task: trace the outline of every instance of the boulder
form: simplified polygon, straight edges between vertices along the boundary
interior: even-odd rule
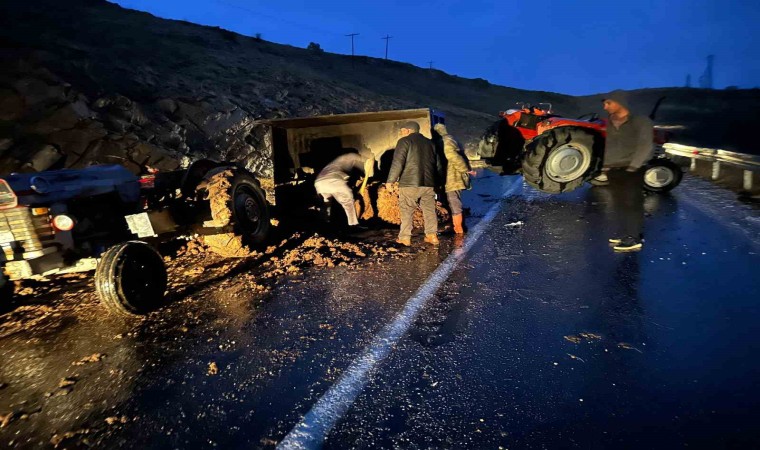
[[[93,115],[87,105],[83,101],[78,101],[73,103],[68,103],[57,109],[42,119],[26,126],[24,131],[34,134],[49,134],[61,130],[72,129],[82,120],[90,119]]]
[[[41,79],[34,77],[25,77],[14,81],[13,86],[14,90],[21,96],[29,107],[44,106],[63,103],[67,100],[66,92],[64,86],[58,85],[51,85]]]

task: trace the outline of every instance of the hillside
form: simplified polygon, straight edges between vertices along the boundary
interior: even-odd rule
[[[242,36],[222,29],[163,19],[98,0],[3,2],[0,13],[0,173],[56,167],[83,167],[95,163],[121,163],[139,173],[146,165],[163,169],[174,168],[182,157],[209,157],[243,159],[255,154],[256,140],[249,134],[251,122],[259,118],[298,116],[431,106],[446,112],[451,131],[473,148],[482,130],[495,119],[495,113],[519,102],[552,102],[556,111],[572,116],[591,111],[600,112],[599,96],[577,97],[497,86],[480,79],[470,80],[408,64],[367,57],[355,58],[286,46]],[[752,150],[749,124],[759,116],[753,107],[760,98],[760,91],[707,91],[691,89],[653,89],[632,92],[636,109],[647,112],[659,96],[668,95],[657,121],[689,126],[682,141],[746,151]]]

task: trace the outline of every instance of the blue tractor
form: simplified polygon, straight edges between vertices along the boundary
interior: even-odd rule
[[[25,174],[13,174],[0,178],[0,301],[9,301],[13,291],[12,281],[28,279],[45,279],[59,274],[94,271],[96,292],[104,305],[112,312],[124,315],[144,314],[162,305],[167,284],[167,275],[163,260],[155,248],[156,243],[181,236],[201,235],[212,250],[226,256],[239,256],[246,246],[260,244],[266,238],[270,225],[269,208],[264,191],[255,176],[237,164],[199,160],[186,169],[138,176],[118,165],[96,166],[79,170],[62,170]]]

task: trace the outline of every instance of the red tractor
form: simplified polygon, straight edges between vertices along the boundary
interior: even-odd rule
[[[604,140],[606,136],[606,121],[594,113],[584,115],[576,119],[566,118],[552,113],[551,104],[543,103],[537,106],[525,105],[500,113],[501,118],[486,131],[481,140],[479,150],[481,157],[491,159],[495,165],[501,165],[505,174],[521,172],[528,183],[539,190],[551,193],[558,193],[571,191],[601,174],[604,152]],[[666,157],[662,151],[661,145],[667,141],[667,133],[655,127],[654,142],[656,147],[655,156],[646,167],[644,188],[653,192],[668,192],[680,183],[683,173],[680,167]],[[649,118],[653,118],[663,98],[660,98]]]

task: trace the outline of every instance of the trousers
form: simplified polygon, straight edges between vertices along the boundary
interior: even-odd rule
[[[333,198],[343,207],[350,226],[358,225],[358,220],[354,203],[354,199],[353,192],[345,181],[333,178],[318,180],[315,183],[315,188],[318,194],[322,196],[325,202],[329,202]]]
[[[399,187],[399,204],[401,219],[401,226],[399,234],[399,239],[411,239],[414,212],[419,204],[423,214],[425,234],[436,234],[438,225],[437,221],[435,195],[434,188],[430,187]]]
[[[613,169],[608,172],[609,184],[607,187],[611,193],[611,206],[614,215],[620,218],[619,224],[619,234],[615,237],[623,237],[630,236],[636,239],[643,237],[644,211],[643,175],[644,171],[641,169],[634,172],[628,172],[623,169]]]

